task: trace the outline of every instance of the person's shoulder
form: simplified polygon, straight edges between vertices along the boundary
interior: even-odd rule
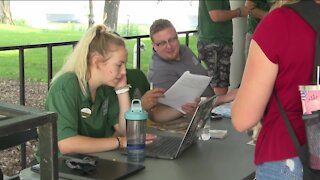
[[[145,78],[146,76],[142,70],[138,69],[127,69],[127,80],[129,81],[139,79]]]
[[[197,58],[193,52],[192,49],[185,45],[181,45],[180,48],[180,55],[185,56],[183,57],[188,59],[188,57],[192,57],[196,59],[197,59]]]
[[[258,25],[259,27],[260,25],[261,24],[266,25],[264,24],[269,24],[276,27],[281,26],[285,26],[287,23],[289,17],[289,20],[292,16],[292,13],[294,13],[292,9],[285,7],[280,7],[272,10],[264,17]]]
[[[297,23],[296,21],[302,18],[297,14],[297,12],[289,7],[284,6],[282,7],[276,8],[270,11],[270,13],[265,17],[261,20],[264,21],[269,22],[269,23],[274,25],[279,28],[283,26],[284,27],[290,25],[288,24],[293,24],[293,25]]]
[[[182,51],[186,51],[191,50],[188,46],[181,44],[180,47],[181,52]]]
[[[183,54],[188,53],[192,53],[191,47],[190,49],[188,46],[184,45],[180,45],[180,53]]]
[[[159,60],[160,58],[161,57],[157,54],[158,53],[153,50],[151,58],[152,62],[156,60]]]
[[[276,8],[270,11],[271,12],[267,15],[270,16],[285,16],[290,15],[295,13],[293,9],[292,9],[288,7],[284,6],[282,7]]]
[[[69,72],[68,72],[61,75],[56,79],[54,81],[50,87],[50,89],[57,89],[55,90],[62,89],[70,89],[74,88],[74,86],[78,85],[78,79],[75,73]]]
[[[165,67],[170,66],[170,61],[167,61],[163,59],[156,53],[154,53],[152,57],[152,60],[149,65],[149,70],[152,69],[167,68]]]

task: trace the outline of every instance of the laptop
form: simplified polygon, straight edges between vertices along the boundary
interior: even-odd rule
[[[80,154],[74,154],[76,155],[65,156],[61,156],[58,160],[59,174],[59,178],[67,179],[82,180],[99,180],[101,179],[106,180],[125,179],[144,169],[146,166],[139,164],[135,164],[123,162],[104,159],[88,155]],[[95,163],[94,170],[88,171],[89,166],[85,166],[87,170],[86,172],[90,172],[91,173],[86,173],[77,169],[73,169],[69,167],[67,161],[72,160],[76,161],[79,160],[84,160],[92,159]],[[36,164],[31,167],[31,170],[35,172],[40,173],[40,165]]]
[[[183,136],[178,136],[175,134],[168,132],[163,133],[159,134],[155,133],[157,136],[156,140],[152,144],[146,145],[146,157],[149,157],[165,159],[175,159],[181,155],[183,151],[184,151],[197,141],[199,137],[199,130],[204,127],[206,121],[210,118],[210,114],[213,107],[214,100],[216,99],[216,96],[212,96],[206,100],[201,102],[197,108],[190,122],[188,127]]]

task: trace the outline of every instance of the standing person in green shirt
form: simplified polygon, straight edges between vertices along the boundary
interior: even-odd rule
[[[252,35],[254,32],[261,19],[266,15],[267,15],[272,5],[274,4],[275,0],[246,0],[245,5],[245,6],[249,8],[247,22],[247,27],[245,43],[245,51],[244,49],[245,56],[245,61],[247,58],[249,46],[252,38]]]
[[[106,151],[118,148],[124,148],[126,145],[126,122],[123,114],[130,108],[130,102],[129,91],[130,87],[127,83],[126,73],[127,51],[124,40],[120,37],[112,33],[103,25],[96,25],[88,30],[80,40],[62,68],[55,76],[52,80],[45,106],[48,111],[57,112],[58,116],[57,124],[58,144],[59,151],[63,154],[74,153],[88,153]],[[159,89],[152,91],[152,97],[156,99],[163,94],[163,90]],[[146,106],[151,108],[156,105],[157,101],[150,101]],[[149,135],[146,142],[151,142],[156,137]]]
[[[198,42],[197,46],[199,55],[199,60],[203,60],[207,66],[208,70],[208,75],[212,77],[211,85],[213,88],[216,95],[223,95],[227,94],[229,85],[230,85],[229,79],[230,71],[230,58],[233,51],[232,47],[233,43],[233,30],[232,19],[238,17],[246,17],[248,13],[248,8],[244,6],[233,10],[230,9],[230,5],[229,0],[214,0],[206,1],[202,0],[199,1],[198,18]]]

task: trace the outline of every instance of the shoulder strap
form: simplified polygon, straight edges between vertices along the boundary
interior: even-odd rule
[[[313,79],[313,83],[317,84],[317,67],[320,66],[320,40],[320,19],[319,21],[320,15],[320,5],[314,2],[314,0],[303,0],[297,3],[291,4],[289,4],[285,6],[291,8],[294,10],[310,24],[316,32],[317,33],[316,37],[315,48],[316,46],[314,59],[315,60],[314,64]]]
[[[274,88],[274,92],[276,99],[277,103],[281,113],[286,125],[290,136],[293,142],[296,149],[299,150],[301,145],[300,144],[296,135],[293,128],[285,111],[283,107],[277,94],[275,89]]]
[[[293,9],[302,17],[313,27],[315,31],[319,32],[320,28],[320,23],[319,19],[320,15],[320,5],[314,2],[314,0],[302,0],[301,2],[285,5],[285,6]]]

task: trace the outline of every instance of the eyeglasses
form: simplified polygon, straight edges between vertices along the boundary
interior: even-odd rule
[[[178,39],[178,37],[176,36],[174,37],[172,37],[165,41],[161,41],[157,43],[153,43],[157,46],[160,47],[164,47],[168,44],[171,44],[177,41]]]

